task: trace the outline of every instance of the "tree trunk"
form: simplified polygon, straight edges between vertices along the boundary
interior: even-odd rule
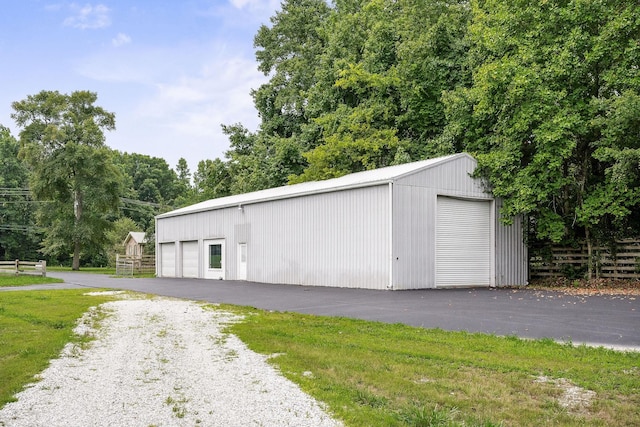
[[[80,252],[80,248],[81,246],[79,241],[74,242],[74,248],[72,266],[72,270],[77,271],[78,271],[80,267],[79,260]]]
[[[79,260],[81,247],[80,236],[77,235],[77,231],[80,221],[82,214],[82,193],[78,190],[74,190],[74,213],[75,219],[74,242],[74,248],[72,266],[72,270],[77,271],[80,269],[80,264]]]

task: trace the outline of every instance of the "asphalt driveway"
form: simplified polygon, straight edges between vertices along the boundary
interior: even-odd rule
[[[528,338],[546,338],[578,344],[601,345],[615,348],[640,350],[640,297],[620,296],[571,296],[552,291],[500,289],[448,289],[405,291],[387,291],[282,285],[237,281],[162,278],[136,279],[115,278],[94,274],[50,272],[50,276],[64,278],[65,284],[39,286],[42,288],[83,287],[117,288],[186,299],[241,305],[276,311],[289,311],[310,314],[347,317],[391,323],[401,323],[421,327],[518,336]]]

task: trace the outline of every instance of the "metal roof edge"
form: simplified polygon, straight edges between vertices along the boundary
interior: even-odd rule
[[[158,215],[154,218],[161,219],[185,215],[240,206],[244,206],[278,200],[283,200],[293,198],[339,191],[344,191],[352,189],[369,187],[388,184],[389,182],[393,182],[393,179],[387,178],[378,180],[345,185],[320,189],[313,189],[287,194],[270,196],[238,202],[228,203],[215,206],[208,206],[197,209],[181,212],[172,211]],[[247,195],[252,193],[243,193]]]
[[[422,162],[430,160],[439,160],[434,162],[397,175],[366,181],[335,186],[329,186],[317,189],[309,189],[297,191],[293,191],[285,194],[276,194],[243,201],[235,201],[213,206],[203,206],[199,208],[186,210],[189,206],[155,216],[156,219],[161,219],[186,215],[191,214],[240,206],[267,202],[277,200],[281,200],[312,195],[352,189],[370,187],[392,183],[396,180],[436,166],[440,166],[448,162],[456,160],[462,157],[467,157],[471,159],[475,162],[475,158],[466,152],[463,152],[438,158],[426,159],[414,163]],[[248,195],[262,191],[267,191],[273,189],[265,189],[243,194]],[[242,193],[237,195],[227,196],[231,198],[243,195]],[[282,188],[287,186],[273,188]],[[333,179],[340,179],[341,177]]]
[[[441,166],[441,165],[458,159],[462,157],[467,157],[477,163],[476,159],[467,152],[463,152],[450,155],[446,156],[442,156],[439,161],[429,164],[423,166],[414,170],[406,172],[400,175],[395,176],[393,180],[400,179],[413,174],[417,172],[423,171],[434,167]],[[433,160],[439,158],[433,158],[431,159],[424,159],[427,160]]]

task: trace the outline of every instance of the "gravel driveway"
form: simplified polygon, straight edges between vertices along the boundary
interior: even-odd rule
[[[153,299],[124,299],[104,304],[83,316],[76,330],[78,334],[93,334],[97,338],[87,346],[67,345],[60,356],[40,376],[40,381],[31,385],[18,395],[18,401],[7,404],[0,412],[0,426],[14,427],[99,426],[334,426],[341,425],[324,411],[322,406],[281,375],[267,363],[265,357],[249,350],[237,337],[223,332],[224,326],[238,319],[231,314],[203,307],[196,302],[157,298]],[[97,330],[92,328],[93,321],[100,312],[109,313]]]

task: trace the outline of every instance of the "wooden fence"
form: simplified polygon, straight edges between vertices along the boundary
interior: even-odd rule
[[[536,248],[531,249],[532,256],[529,264],[531,278],[565,277],[572,278],[581,278],[586,275],[590,261],[594,278],[631,279],[640,279],[640,240],[627,239],[616,242],[613,246],[593,246],[591,260],[589,257],[586,244],[575,247],[558,247]]]
[[[129,255],[118,255],[116,257],[116,275],[128,276],[132,276],[136,274],[155,274],[155,255],[145,255],[141,256]]]
[[[6,273],[18,275],[22,274],[33,275],[40,275],[46,278],[46,261],[42,260],[41,261],[33,262],[16,260],[14,261],[0,261],[0,273]]]

